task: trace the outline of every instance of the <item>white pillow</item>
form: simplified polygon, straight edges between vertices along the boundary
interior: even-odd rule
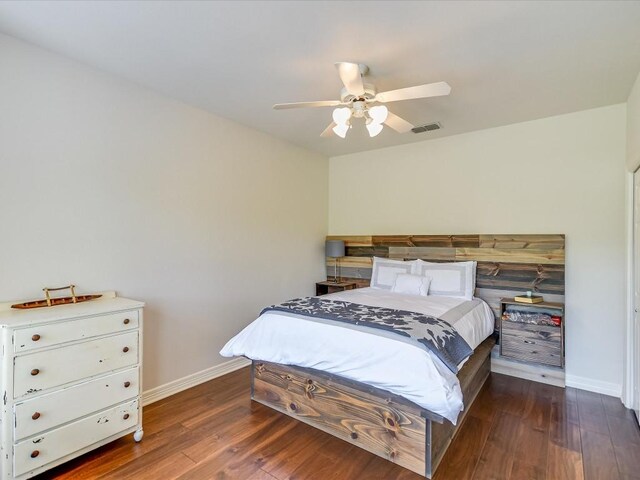
[[[392,292],[412,295],[421,296],[427,296],[431,279],[430,277],[411,274],[402,273],[396,275],[395,281],[391,289]]]
[[[387,290],[391,290],[394,284],[397,275],[402,273],[407,274],[417,273],[416,269],[418,265],[417,260],[409,261],[392,260],[387,258],[373,257],[373,264],[372,275],[370,285],[373,288]]]
[[[442,263],[435,263],[418,260],[418,273],[421,275],[431,277],[431,282],[429,290],[429,295],[440,296],[447,296],[461,298],[468,300],[472,300],[475,291],[476,269],[477,262],[473,261],[464,262]]]

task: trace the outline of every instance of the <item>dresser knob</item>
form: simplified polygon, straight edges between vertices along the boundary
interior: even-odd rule
[[[40,418],[41,414],[39,412],[35,412],[32,416],[31,418],[34,420],[36,420]]]
[[[40,340],[41,336],[38,334],[34,334],[32,337],[32,341],[34,341],[35,342]]]
[[[127,382],[124,382],[124,387],[126,388],[130,387],[131,383],[129,381],[125,381]]]
[[[126,325],[130,323],[130,319],[126,318],[128,319],[124,319],[123,323]]]
[[[35,376],[39,374],[40,372],[40,370],[36,368],[37,369],[32,369],[30,373],[31,373],[32,376]]]
[[[125,346],[122,351],[125,353],[127,353],[129,351],[129,347],[127,347]]]
[[[33,450],[35,451],[31,452],[31,458],[35,458],[39,456],[40,452],[37,450]]]
[[[127,413],[125,415],[124,413],[123,419],[126,420],[131,416]]]

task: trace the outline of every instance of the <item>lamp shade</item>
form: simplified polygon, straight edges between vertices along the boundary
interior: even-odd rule
[[[326,257],[337,258],[345,256],[345,242],[342,240],[327,240],[325,246]]]

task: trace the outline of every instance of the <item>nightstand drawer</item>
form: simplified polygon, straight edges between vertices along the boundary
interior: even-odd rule
[[[139,367],[114,374],[103,376],[87,382],[28,400],[15,406],[14,437],[16,441],[47,430],[108,407],[138,396],[139,392]]]
[[[508,335],[503,335],[500,340],[501,344],[500,350],[502,356],[509,357],[518,360],[529,361],[556,366],[562,366],[562,351],[561,344],[557,342],[551,342],[543,340],[531,340],[525,337],[516,337]]]
[[[58,344],[89,338],[112,333],[118,333],[138,328],[138,311],[126,311],[62,322],[54,323],[15,330],[14,352],[24,352]]]
[[[129,366],[135,366],[138,362],[138,331],[111,336],[55,349],[16,357],[14,365],[14,398],[37,394],[41,391]]]
[[[14,476],[18,476],[57,460],[62,457],[133,427],[137,424],[139,411],[138,399],[95,414],[46,433],[34,439],[27,440],[17,443],[14,447]]]
[[[562,331],[560,327],[544,325],[539,325],[522,323],[506,321],[502,321],[501,326],[501,337],[519,337],[533,341],[542,341],[554,343],[560,346],[562,341]]]

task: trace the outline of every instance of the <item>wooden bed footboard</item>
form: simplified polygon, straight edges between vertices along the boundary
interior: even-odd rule
[[[317,370],[257,361],[252,361],[252,372],[251,399],[317,428],[426,477],[431,478],[475,398],[489,375],[490,369],[490,353],[496,339],[490,337],[481,344],[460,371],[459,375],[465,406],[455,426],[441,417],[397,395],[365,384]]]

